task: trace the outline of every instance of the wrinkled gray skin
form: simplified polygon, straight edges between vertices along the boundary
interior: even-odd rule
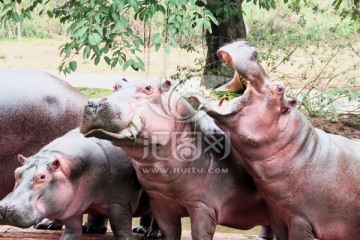
[[[60,239],[80,239],[82,228],[82,216],[84,212],[88,212],[109,217],[111,227],[116,239],[132,239],[131,225],[133,216],[144,216],[150,213],[148,199],[137,179],[130,157],[119,148],[113,146],[110,142],[94,138],[86,138],[76,129],[50,143],[28,159],[19,154],[19,161],[24,164],[15,171],[16,184],[14,190],[0,202],[0,220],[5,224],[26,228],[31,226],[45,218],[62,220],[65,225],[65,229]]]
[[[80,130],[87,137],[96,137],[111,140],[113,144],[120,147],[133,158],[133,162],[139,181],[149,195],[151,208],[156,210],[153,215],[157,221],[165,239],[181,239],[181,217],[190,216],[192,238],[202,240],[212,239],[217,224],[240,229],[248,229],[258,225],[264,225],[268,223],[264,208],[264,203],[254,187],[251,177],[243,170],[235,173],[232,165],[228,158],[220,160],[224,153],[213,150],[206,150],[209,146],[205,140],[213,137],[225,139],[225,135],[208,116],[198,117],[191,106],[172,89],[170,80],[160,83],[160,81],[142,81],[117,83],[117,92],[100,100],[90,100],[86,107]],[[273,239],[271,229],[264,227],[261,236],[268,239]],[[226,169],[226,173],[212,173],[217,169]]]
[[[0,179],[1,184],[0,193],[0,199],[6,196],[14,188],[14,181],[13,172],[18,167],[17,154],[21,153],[27,156],[34,154],[42,147],[54,139],[79,126],[83,108],[87,101],[87,98],[73,88],[67,83],[45,72],[33,70],[19,69],[0,69],[0,84],[1,88],[0,101],[0,170],[1,168]]]
[[[236,42],[219,50],[218,54],[235,68],[238,73],[249,81],[248,87],[243,96],[234,100],[232,110],[227,113],[219,113],[209,107],[205,107],[210,115],[217,119],[217,124],[225,131],[230,131],[232,143],[242,157],[237,158],[237,163],[242,163],[253,177],[258,190],[266,201],[272,227],[278,240],[308,240],[316,238],[324,240],[341,239],[359,239],[360,233],[360,205],[359,201],[360,191],[360,141],[353,140],[340,136],[328,134],[319,129],[313,128],[304,115],[295,108],[296,101],[284,96],[285,88],[281,82],[271,82],[258,62],[256,49],[244,42]]]
[[[41,147],[47,144],[54,139],[79,126],[84,106],[87,102],[87,98],[64,81],[48,73],[42,71],[26,69],[0,69],[0,84],[1,88],[0,101],[0,169],[2,170],[0,176],[0,200],[13,190],[15,181],[13,175],[14,171],[19,165],[16,156],[20,153],[29,156],[39,151]],[[46,221],[41,228],[50,229],[58,229],[63,226],[52,221]]]

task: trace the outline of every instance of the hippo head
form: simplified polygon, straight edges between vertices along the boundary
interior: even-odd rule
[[[3,224],[13,225],[19,227],[26,228],[30,227],[39,222],[46,217],[54,219],[59,217],[57,213],[63,212],[63,207],[67,205],[67,201],[57,201],[64,198],[62,196],[66,195],[71,189],[67,183],[67,175],[69,174],[61,156],[39,156],[35,155],[27,159],[19,154],[18,158],[22,166],[15,170],[15,175],[16,183],[13,191],[0,202],[0,223]]]
[[[235,71],[233,79],[228,83],[216,89],[217,90],[232,90],[239,91],[242,87],[241,82],[246,82],[241,79],[251,81],[253,86],[261,85],[266,78],[267,80],[267,75],[262,67],[259,63],[258,58],[258,53],[255,47],[244,41],[239,41],[224,46],[217,51],[218,58],[225,60]],[[235,54],[239,54],[240,52],[242,57],[239,57]]]
[[[232,66],[235,70],[235,77],[238,75],[248,81],[247,88],[243,95],[233,100],[230,108],[231,110],[227,112],[221,112],[221,108],[217,110],[209,106],[203,98],[193,97],[202,103],[202,108],[206,110],[210,116],[218,120],[219,126],[224,130],[236,133],[237,139],[251,145],[262,143],[265,141],[270,141],[275,139],[282,134],[286,125],[290,110],[296,105],[296,100],[290,99],[284,96],[285,90],[285,85],[281,82],[271,82],[258,60],[258,54],[256,49],[244,41],[240,41],[228,45],[218,50],[218,55]]]
[[[91,99],[85,107],[84,115],[81,123],[80,130],[87,138],[92,136],[109,140],[122,147],[131,146],[131,147],[142,146],[146,144],[161,146],[167,145],[171,139],[171,133],[176,131],[180,132],[184,122],[188,121],[195,112],[186,101],[185,101],[173,90],[171,81],[149,80],[137,81],[128,81],[123,84],[116,82],[116,90],[113,94],[101,99]]]

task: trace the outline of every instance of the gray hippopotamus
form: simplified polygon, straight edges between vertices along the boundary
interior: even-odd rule
[[[0,166],[1,170],[0,179],[1,184],[0,191],[0,200],[13,190],[15,181],[13,175],[14,171],[19,165],[17,158],[17,154],[31,155],[36,153],[46,144],[69,131],[79,126],[82,115],[83,109],[87,101],[87,98],[64,81],[48,73],[42,71],[27,69],[0,69],[0,85],[2,90],[0,96]],[[85,232],[99,232],[106,230],[104,227],[105,220],[99,217],[93,216],[96,220],[96,224],[89,221],[86,225]],[[62,229],[62,224],[57,221],[47,221],[36,227],[48,229]]]
[[[0,101],[0,170],[1,168],[0,179],[1,184],[0,191],[0,199],[6,196],[14,188],[14,181],[13,172],[18,167],[17,154],[22,152],[25,156],[34,154],[51,141],[61,136],[70,130],[79,126],[84,106],[87,102],[87,98],[68,84],[52,75],[41,71],[21,69],[0,69],[0,84],[1,88]]]
[[[297,102],[284,96],[285,88],[283,83],[270,81],[257,59],[257,49],[244,42],[235,42],[220,49],[217,54],[231,64],[240,75],[249,81],[248,87],[243,96],[234,100],[232,109],[227,112],[220,112],[203,102],[202,106],[216,119],[217,125],[226,132],[231,132],[230,137],[233,145],[241,156],[234,163],[239,164],[244,164],[245,168],[253,177],[256,187],[266,201],[271,225],[278,240],[292,239],[307,240],[316,238],[324,240],[341,239],[359,239],[360,233],[360,204],[359,200],[360,192],[360,141],[348,139],[337,135],[328,134],[321,130],[314,128],[303,114],[295,106]]]
[[[19,160],[23,165],[15,170],[16,185],[13,191],[0,202],[0,223],[26,228],[31,226],[45,218],[62,220],[66,227],[60,239],[80,239],[82,228],[82,216],[85,211],[109,217],[111,227],[116,239],[131,239],[132,235],[131,226],[133,216],[144,216],[150,214],[148,198],[138,181],[130,157],[119,148],[114,146],[108,141],[92,138],[86,138],[75,129],[45,146],[36,154],[28,158],[19,155]]]
[[[131,156],[139,181],[150,197],[150,203],[154,216],[157,221],[165,239],[181,239],[181,217],[190,216],[192,239],[212,240],[217,224],[239,229],[249,229],[257,225],[267,225],[268,221],[266,217],[263,200],[257,192],[249,175],[244,171],[233,172],[233,163],[228,160],[231,156],[231,149],[227,149],[226,135],[214,123],[212,119],[205,115],[200,118],[201,112],[197,114],[187,101],[174,90],[170,81],[145,80],[141,81],[125,81],[117,83],[117,92],[105,98],[90,100],[85,109],[80,131],[87,137],[96,137],[109,140],[115,145],[120,147]],[[260,235],[261,239],[272,239],[273,235],[270,227],[264,227]]]

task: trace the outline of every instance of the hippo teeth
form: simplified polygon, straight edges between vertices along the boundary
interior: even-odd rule
[[[126,129],[127,131],[127,135],[131,134],[129,138],[136,140],[138,135],[143,129],[144,124],[143,124],[142,120],[139,116],[135,116],[132,121],[129,125],[130,126]]]

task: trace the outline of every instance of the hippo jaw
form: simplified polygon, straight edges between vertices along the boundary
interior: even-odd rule
[[[129,126],[119,131],[120,132],[109,131],[105,129],[101,128],[95,128],[83,133],[85,137],[95,137],[112,141],[122,141],[135,140],[139,137],[142,132],[144,128],[144,125],[142,120],[140,116],[136,116],[132,121],[129,125]]]
[[[265,83],[267,81],[268,77],[265,71],[261,65],[258,60],[258,53],[256,48],[252,46],[248,43],[244,41],[239,41],[223,46],[217,51],[217,55],[231,66],[235,71],[233,79],[229,83],[219,89],[224,88],[227,90],[240,90],[236,88],[239,84],[240,78],[242,78],[250,82],[251,85],[259,91],[261,91],[261,89]]]

